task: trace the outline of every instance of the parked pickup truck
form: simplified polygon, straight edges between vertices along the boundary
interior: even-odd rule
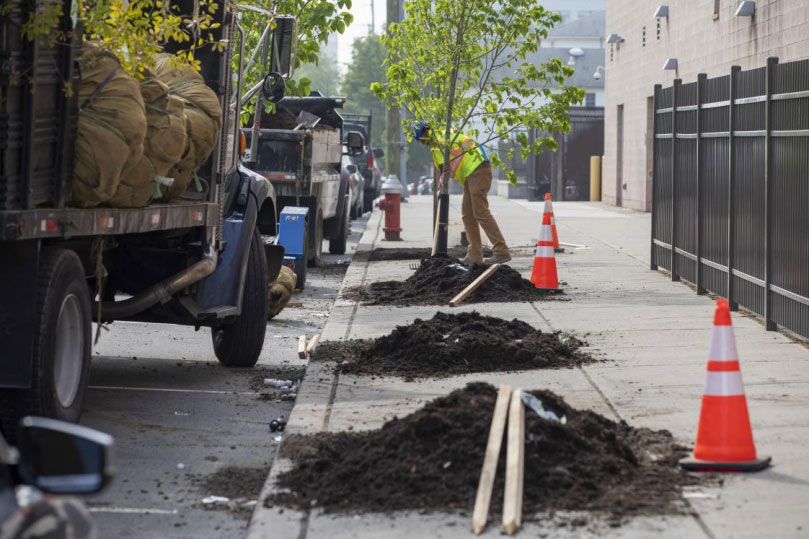
[[[365,138],[358,132],[344,132],[343,119],[336,109],[343,107],[344,98],[313,95],[308,97],[285,97],[278,102],[275,113],[261,116],[259,128],[243,129],[250,151],[249,166],[271,182],[276,192],[278,214],[287,206],[308,208],[307,252],[303,258],[311,267],[319,264],[322,252],[322,240],[329,239],[329,253],[345,254],[350,221],[350,184],[348,176],[342,174],[343,139],[350,155],[361,155],[365,150]],[[306,278],[306,263],[295,267],[298,288],[303,289]],[[257,141],[252,139],[258,133]]]
[[[132,209],[70,207],[73,147],[78,111],[76,96],[78,77],[75,61],[81,45],[72,25],[70,1],[65,0],[58,30],[73,38],[54,46],[20,39],[19,25],[33,12],[50,5],[49,0],[11,0],[10,15],[0,21],[3,36],[0,48],[5,67],[0,79],[4,98],[0,106],[0,351],[0,428],[13,439],[18,419],[26,415],[46,416],[69,421],[78,421],[89,376],[93,322],[132,320],[211,328],[213,350],[224,366],[254,366],[262,349],[268,312],[266,283],[279,273],[284,249],[264,242],[262,235],[276,235],[277,200],[271,183],[239,163],[238,101],[242,87],[242,73],[230,66],[235,51],[244,54],[245,36],[237,23],[239,5],[231,0],[220,0],[210,32],[225,48],[200,47],[196,54],[204,80],[222,102],[222,125],[211,157],[196,174],[210,188],[198,200],[181,200]],[[290,66],[295,20],[266,13],[269,39],[281,60],[276,65]],[[172,1],[179,13],[192,14],[200,5],[192,0]],[[25,73],[16,85],[8,72]],[[65,92],[66,83],[74,86],[74,92]]]
[[[368,143],[365,151],[352,159],[365,179],[365,187],[362,213],[372,210],[374,200],[381,195],[382,173],[375,165],[375,159],[383,157],[384,153],[381,148],[374,148],[370,146],[372,122],[372,114],[350,113],[343,113],[344,123],[346,129],[360,132]]]

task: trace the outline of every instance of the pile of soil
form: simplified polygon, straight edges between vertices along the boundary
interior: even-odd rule
[[[462,265],[457,259],[444,255],[438,255],[423,260],[413,275],[404,281],[388,281],[376,282],[366,287],[355,287],[346,291],[343,296],[370,305],[396,305],[401,306],[446,304],[485,271],[488,267],[481,264],[476,264],[469,267]],[[531,282],[523,278],[521,274],[507,265],[503,265],[495,273],[464,301],[463,303],[535,301],[557,295],[556,293],[536,289]]]
[[[393,419],[377,431],[329,433],[288,439],[282,447],[282,455],[294,460],[294,468],[279,477],[279,486],[287,491],[268,498],[265,505],[287,505],[300,508],[319,507],[328,512],[374,512],[404,510],[439,511],[472,511],[496,396],[495,387],[477,382],[434,401],[402,419]],[[550,410],[567,418],[566,425],[541,418],[531,410],[526,410],[524,514],[557,510],[587,510],[605,513],[616,523],[632,515],[686,512],[679,500],[682,487],[699,480],[680,471],[676,463],[686,452],[676,445],[669,432],[634,428],[623,422],[617,423],[590,411],[575,410],[550,391],[530,391]],[[492,497],[492,513],[502,512],[506,439],[504,439]]]
[[[430,377],[440,377],[477,372],[511,371],[571,367],[595,361],[593,357],[578,350],[584,343],[574,337],[564,336],[560,333],[544,333],[517,319],[509,321],[472,312],[452,314],[439,312],[430,320],[417,319],[410,325],[398,326],[388,335],[376,339],[344,341],[326,341],[317,349],[314,359],[337,361],[342,373],[402,376],[409,380]]]
[[[404,248],[400,249],[376,248],[369,253],[369,261],[387,261],[410,260],[418,260],[430,258],[431,254],[431,248]],[[447,255],[454,258],[463,258],[467,253],[467,247],[460,245],[447,249]],[[493,255],[491,248],[483,247],[483,257],[489,257]]]

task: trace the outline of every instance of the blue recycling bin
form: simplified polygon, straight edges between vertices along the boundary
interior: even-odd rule
[[[296,287],[303,291],[306,279],[308,234],[308,218],[309,208],[301,207],[287,206],[280,212],[278,239],[278,243],[285,248],[284,264],[295,272],[297,278]]]

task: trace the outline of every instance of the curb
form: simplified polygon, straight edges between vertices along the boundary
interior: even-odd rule
[[[309,361],[284,433],[285,437],[290,434],[300,434],[327,431],[331,414],[331,407],[336,393],[338,378],[334,362],[313,362]],[[273,492],[278,475],[291,468],[293,462],[279,456],[283,448],[283,440],[277,448],[269,473],[265,481],[250,520],[247,532],[247,539],[262,539],[270,536],[276,539],[305,537],[310,513],[286,508],[264,507],[264,501]],[[329,318],[321,334],[321,340],[341,340],[345,338],[351,326],[358,306],[358,302],[342,299],[347,288],[363,284],[369,263],[369,254],[374,247],[381,231],[382,211],[372,211],[332,307]]]

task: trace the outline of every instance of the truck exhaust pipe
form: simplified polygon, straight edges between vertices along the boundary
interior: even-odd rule
[[[122,301],[100,302],[100,314],[99,310],[99,302],[94,302],[93,311],[97,323],[100,315],[100,322],[106,322],[129,317],[144,311],[159,303],[167,301],[176,293],[189,286],[198,282],[213,273],[217,266],[217,251],[210,245],[208,251],[204,254],[202,259],[180,272],[169,278],[159,282],[137,295]]]

